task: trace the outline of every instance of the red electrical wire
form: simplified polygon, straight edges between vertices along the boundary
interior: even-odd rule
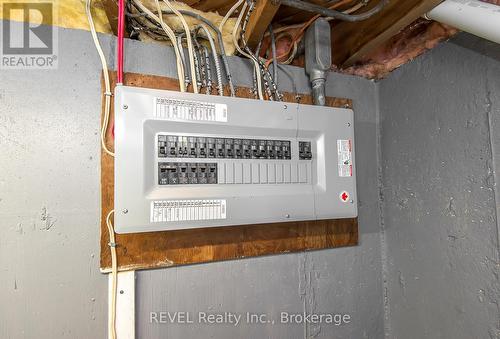
[[[117,83],[122,85],[123,81],[123,62],[124,58],[123,53],[124,45],[124,41],[125,7],[124,0],[118,0],[118,25],[117,32],[118,36],[117,51]]]

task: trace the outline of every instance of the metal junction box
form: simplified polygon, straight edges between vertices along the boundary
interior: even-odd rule
[[[356,217],[357,213],[352,110],[346,109],[216,96],[118,86],[115,95],[115,230],[119,233],[139,232],[292,221]]]

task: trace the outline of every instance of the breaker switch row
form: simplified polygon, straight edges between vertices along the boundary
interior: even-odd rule
[[[224,138],[204,137],[184,136],[158,135],[158,157],[186,158],[208,158],[231,159],[272,159],[291,160],[291,150],[290,141],[278,140],[245,139],[233,138]]]
[[[164,162],[160,162],[158,165],[158,183],[161,185],[194,184],[217,184],[217,163],[186,163]]]

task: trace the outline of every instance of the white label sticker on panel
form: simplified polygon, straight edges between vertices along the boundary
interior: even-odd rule
[[[228,120],[227,104],[203,102],[188,100],[165,98],[156,97],[154,100],[154,116],[157,118],[169,120],[192,121],[223,122],[227,122]]]
[[[187,221],[215,220],[220,219],[226,219],[226,199],[217,199],[211,200],[206,199],[202,200],[173,200],[151,201],[151,214],[150,216],[151,222],[164,222]]]
[[[351,140],[337,140],[338,160],[338,172],[340,177],[352,177],[353,173],[352,168],[352,145]]]

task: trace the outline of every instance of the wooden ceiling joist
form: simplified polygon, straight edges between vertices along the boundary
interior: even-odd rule
[[[192,7],[205,12],[210,11],[216,11],[223,15],[226,12],[222,13],[219,9],[228,5],[233,5],[235,1],[227,0],[214,0],[186,1],[185,0],[181,2],[183,2],[191,6]]]
[[[271,0],[257,0],[255,8],[249,19],[246,30],[246,39],[250,48],[254,49],[272,21],[275,15],[279,8],[279,1]]]
[[[361,58],[381,45],[404,28],[443,1],[441,0],[391,0],[381,12],[366,20],[358,22],[341,22],[333,26],[332,31],[333,60],[335,64],[344,68],[353,65]],[[376,5],[376,1],[372,0],[371,6]]]
[[[117,35],[118,12],[118,7],[116,1],[112,0],[102,0],[101,2],[109,23],[112,31],[114,35]]]

